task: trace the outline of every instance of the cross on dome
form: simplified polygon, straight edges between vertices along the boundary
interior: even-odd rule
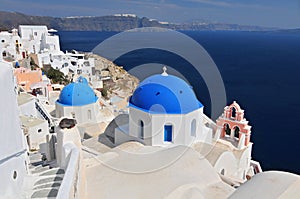
[[[168,73],[165,71],[167,71],[167,67],[165,66],[162,68],[163,70],[162,76],[168,76]]]

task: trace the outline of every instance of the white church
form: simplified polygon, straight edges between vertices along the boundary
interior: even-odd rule
[[[179,78],[166,73],[166,67],[163,73],[149,77],[139,84],[134,93],[129,100],[129,124],[118,128],[115,135],[116,141],[119,144],[125,141],[126,137],[123,135],[128,135],[130,140],[134,138],[142,143],[146,145],[161,146],[172,144],[181,145],[189,145],[196,140],[200,140],[204,141],[208,139],[212,136],[210,130],[202,125],[203,105],[199,102],[190,86],[186,82]]]
[[[100,106],[98,100],[98,98],[91,87],[88,85],[88,81],[84,77],[80,76],[75,83],[73,82],[64,87],[59,96],[59,98],[56,102],[56,117],[58,118],[67,117],[71,118],[76,119],[77,123],[78,124],[91,123],[95,123],[99,122],[101,118],[100,118],[99,114]]]
[[[204,107],[197,98],[191,86],[189,85],[183,80],[175,76],[167,74],[165,66],[164,69],[164,73],[151,76],[140,83],[129,100],[129,123],[118,127],[115,131],[116,144],[120,144],[126,141],[126,139],[132,140],[133,139],[138,141],[146,145],[157,146],[164,146],[172,144],[188,146],[197,141],[212,143],[213,134],[213,130],[204,125],[203,110]]]
[[[129,141],[137,141],[146,145],[151,146],[172,147],[178,145],[188,146],[193,148],[205,156],[218,172],[234,181],[241,182],[245,181],[247,176],[251,176],[261,171],[260,165],[251,159],[252,144],[250,141],[250,127],[247,120],[244,117],[244,112],[235,102],[230,106],[225,107],[224,112],[217,121],[217,124],[208,118],[203,112],[204,107],[197,98],[191,86],[181,79],[175,76],[167,74],[165,66],[164,73],[151,76],[140,83],[129,100],[129,122],[115,128],[114,135],[116,146]]]

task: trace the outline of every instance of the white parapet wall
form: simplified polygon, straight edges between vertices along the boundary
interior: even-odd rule
[[[59,190],[58,192],[57,199],[67,199],[80,198],[77,192],[76,192],[79,180],[79,176],[80,158],[80,152],[78,148],[74,143],[68,143],[64,145],[64,149],[67,154],[68,152],[67,159],[67,163],[65,171],[65,174]]]
[[[81,138],[78,130],[76,126],[71,129],[60,129],[58,126],[57,131],[57,146],[56,150],[57,164],[65,170],[65,174],[59,190],[58,192],[57,199],[75,199],[84,198],[85,192],[85,173],[84,164],[82,160],[81,149]]]

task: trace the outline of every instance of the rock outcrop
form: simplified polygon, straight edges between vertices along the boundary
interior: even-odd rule
[[[131,75],[121,67],[116,65],[112,62],[98,55],[94,54],[87,54],[85,55],[89,58],[94,58],[95,60],[95,69],[100,72],[102,76],[105,76],[110,77],[106,80],[104,80],[104,90],[106,90],[107,94],[106,98],[109,98],[116,95],[122,98],[126,98],[132,95],[133,92],[137,86],[139,82],[139,80],[135,77]]]

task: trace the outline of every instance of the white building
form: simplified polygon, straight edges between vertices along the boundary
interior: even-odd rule
[[[19,108],[20,115],[22,115],[32,117],[37,117],[37,111],[35,107],[35,101],[36,101],[34,96],[30,94],[26,93],[21,93],[17,96],[17,100]]]
[[[99,105],[98,98],[95,94],[93,90],[88,84],[87,80],[83,77],[79,77],[77,81],[70,84],[64,87],[60,94],[59,98],[56,102],[56,118],[67,117],[76,119],[78,124],[91,123],[96,123],[100,121],[99,114],[100,107]]]
[[[129,124],[120,127],[116,129],[116,141],[118,144],[122,143],[127,139],[135,138],[146,145],[159,146],[163,146],[171,144],[190,146],[194,141],[212,142],[212,130],[203,125],[203,105],[199,102],[190,86],[184,81],[175,76],[169,75],[164,71],[164,73],[160,75],[155,75],[148,78],[141,82],[129,100]]]
[[[19,107],[20,115],[34,118],[38,118],[44,120],[48,122],[49,127],[53,125],[53,119],[49,112],[48,112],[44,106],[40,101],[40,99],[30,94],[24,93],[20,93],[17,98]]]
[[[26,144],[21,128],[17,103],[16,96],[16,92],[14,91],[15,85],[13,79],[13,73],[11,64],[0,60],[0,90],[1,94],[0,107],[1,112],[0,117],[0,134],[1,138],[0,141],[0,178],[1,176],[0,185],[0,198],[20,198],[21,194],[21,189],[23,182],[25,176],[27,172],[26,167],[27,163],[27,151]]]
[[[94,58],[90,58],[86,59],[84,54],[78,52],[74,50],[65,53],[60,50],[59,36],[51,34],[54,31],[48,30],[46,26],[32,25],[20,25],[18,30],[14,28],[11,32],[5,31],[0,32],[0,60],[3,59],[7,61],[13,61],[20,60],[26,58],[30,54],[37,54],[37,63],[40,68],[43,68],[44,65],[49,65],[53,68],[59,70],[66,75],[70,73],[78,75],[83,75],[88,78],[90,82],[97,80],[95,76],[95,62]],[[19,66],[19,62],[16,66]]]
[[[22,40],[24,44],[23,44],[28,53],[32,53],[37,54],[44,51],[51,51],[56,52],[60,51],[59,37],[56,35],[51,35],[48,30],[46,26],[26,25],[20,25],[19,28],[19,33]]]
[[[37,55],[38,57],[38,63],[40,67],[43,67],[43,65],[50,65],[55,69],[60,70],[64,75],[68,75],[69,72],[75,74],[80,75],[82,74],[87,76],[91,76],[95,75],[95,63],[94,58],[91,58],[85,59],[85,55],[77,52],[78,51],[73,50],[70,54],[69,52],[65,53],[61,52],[62,51],[57,52],[53,52],[45,51]]]
[[[224,114],[218,119],[218,126],[203,113],[203,105],[199,102],[190,86],[183,80],[171,75],[168,75],[165,68],[162,74],[150,76],[140,83],[129,100],[129,123],[118,126],[115,130],[115,144],[118,145],[128,141],[135,140],[149,146],[171,146],[182,145],[192,147],[206,158],[218,172],[234,184],[238,184],[244,182],[247,177],[255,174],[254,166],[260,170],[260,165],[251,161],[252,144],[250,141],[250,128],[247,121],[243,117],[243,112],[235,102],[232,106],[236,107],[237,114],[236,118],[228,115],[232,127],[239,125],[239,130],[240,136],[236,137],[232,136],[225,136],[224,121],[228,123],[227,120],[222,119]],[[243,121],[243,125],[238,123],[235,119]],[[225,108],[226,112],[231,106]]]
[[[20,118],[24,135],[25,135],[29,150],[38,150],[41,143],[46,143],[46,135],[50,134],[49,133],[49,130],[47,121],[42,119],[32,117],[24,116],[20,116]]]
[[[28,25],[20,25],[18,30],[14,28],[11,32],[5,31],[0,32],[0,42],[1,56],[4,59],[11,61],[15,60],[19,60],[24,58],[31,53],[37,54],[45,51],[50,52],[60,52],[59,36],[50,34],[46,26]]]
[[[11,33],[7,31],[4,31],[0,32],[0,42],[1,56],[2,58],[10,61],[15,60],[21,59],[26,57],[26,50],[24,47],[23,42],[19,35],[18,36],[18,31],[17,29],[13,29]]]

